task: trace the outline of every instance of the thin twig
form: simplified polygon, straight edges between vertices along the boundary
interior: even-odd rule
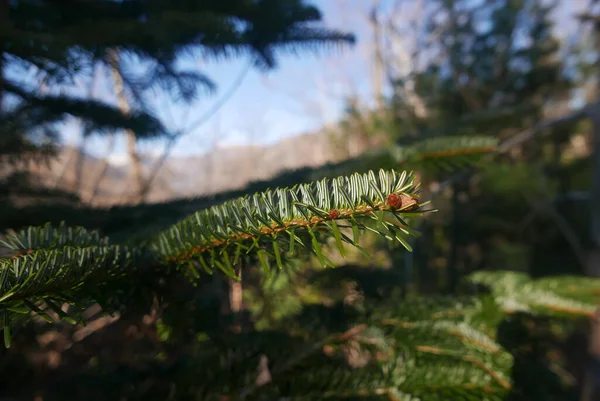
[[[153,182],[169,156],[177,141],[184,136],[189,134],[198,128],[212,118],[240,87],[244,79],[251,68],[252,62],[249,62],[240,73],[237,78],[227,92],[206,112],[202,116],[183,131],[172,136],[169,140],[162,155],[161,156],[154,165],[143,185],[140,191],[140,199],[143,201],[150,189]]]
[[[109,135],[109,141],[107,147],[107,152],[101,163],[98,173],[93,181],[95,183],[89,198],[86,203],[91,204],[97,195],[100,189],[100,186],[105,177],[108,170],[109,165],[108,156],[113,152],[116,141],[116,136],[114,132]]]
[[[556,210],[551,202],[546,202],[536,203],[535,199],[527,193],[523,191],[523,196],[534,210],[543,211],[553,219],[560,230],[565,239],[569,244],[583,270],[586,268],[586,262],[585,251],[575,231],[563,216]]]
[[[369,326],[362,324],[352,328],[345,332],[340,334],[335,334],[327,336],[322,340],[315,343],[308,347],[306,352],[301,353],[294,358],[288,359],[288,361],[277,368],[271,371],[271,379],[289,370],[320,349],[324,346],[332,342],[345,342],[365,331]],[[254,385],[250,386],[241,392],[240,399],[244,399],[262,386],[255,383]]]
[[[496,151],[491,153],[487,158],[490,158],[499,153],[505,153],[517,146],[522,144],[538,135],[548,135],[548,128],[550,128],[571,123],[588,117],[596,108],[600,107],[600,103],[595,103],[586,106],[566,116],[551,120],[544,121],[513,136],[506,140],[497,147]],[[437,189],[433,190],[432,194],[442,192],[456,181],[464,178],[469,173],[459,172],[440,184]]]

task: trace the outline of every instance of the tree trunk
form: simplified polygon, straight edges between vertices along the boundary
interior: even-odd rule
[[[588,112],[592,125],[592,141],[593,151],[591,152],[592,162],[592,177],[590,203],[591,236],[592,246],[587,263],[586,273],[593,277],[600,277],[600,103],[598,103]]]
[[[92,188],[90,192],[90,195],[86,203],[92,205],[95,198],[98,194],[100,190],[102,181],[105,177],[109,167],[108,156],[113,151],[115,143],[116,137],[114,133],[109,136],[107,148],[107,156],[104,157],[101,164],[98,169],[98,173],[94,176],[96,177],[91,181],[94,183]]]
[[[600,60],[596,60],[596,81],[594,97],[596,102],[595,107],[588,113],[592,123],[592,141],[593,147],[592,156],[592,184],[590,202],[592,247],[587,264],[587,273],[594,277],[600,277],[600,104],[598,100],[598,91],[600,87]],[[590,335],[589,358],[584,385],[582,401],[592,401],[600,399],[600,305],[592,324],[592,329]],[[593,25],[596,56],[600,55],[600,25],[596,19]],[[590,5],[597,4],[598,0],[591,0]]]
[[[588,348],[589,352],[588,361],[584,378],[581,401],[597,401],[600,397],[600,308],[598,308],[594,317],[592,320],[590,336]],[[600,263],[600,252],[595,257],[597,263]]]
[[[83,124],[82,125],[80,143],[76,151],[76,158],[74,166],[75,170],[75,179],[73,187],[73,192],[77,194],[81,200],[84,191],[82,187],[83,175],[84,160],[85,146],[90,133],[89,128]],[[96,64],[93,69],[93,75],[89,84],[87,97],[91,99],[95,98],[95,90],[99,72]]]
[[[133,179],[133,194],[131,197],[132,203],[141,203],[144,199],[144,184],[143,173],[141,163],[141,159],[136,151],[136,138],[135,134],[131,129],[126,130],[127,142],[127,150],[131,164],[131,175]],[[112,74],[114,82],[115,90],[118,101],[119,107],[124,114],[129,114],[131,110],[124,91],[124,86],[123,79],[119,71],[119,56],[117,52],[113,50],[109,52],[113,63],[112,70]]]
[[[592,160],[593,166],[591,200],[591,236],[595,252],[600,252],[600,104],[598,104],[591,113],[593,142]],[[591,259],[593,271],[598,272],[597,277],[600,277],[600,260],[595,258]]]
[[[373,36],[373,75],[372,77],[373,93],[378,109],[381,110],[384,108],[383,99],[383,60],[381,48],[380,27],[378,15],[379,0],[373,0],[369,20]]]
[[[593,148],[592,157],[593,166],[591,200],[590,208],[591,216],[591,235],[593,247],[588,258],[587,269],[587,274],[594,277],[600,277],[600,105],[598,105],[591,111],[590,115],[592,122]],[[584,386],[582,401],[592,401],[600,399],[600,306],[592,323],[592,329],[590,334],[589,359]]]
[[[234,319],[233,330],[238,333],[242,331],[243,327],[243,318],[242,314],[243,298],[243,289],[241,280],[237,281],[230,278],[228,279],[229,285],[229,302],[230,306]],[[240,268],[239,273],[240,280],[242,274]]]
[[[9,0],[0,0],[0,27],[7,27],[9,19]],[[3,52],[4,44],[0,40],[0,115],[2,114],[3,106],[3,90],[4,86],[3,82],[4,76],[3,72],[4,68],[3,61]]]
[[[130,159],[132,171],[132,175],[134,187],[133,190],[133,194],[131,198],[132,202],[136,204],[142,202],[144,199],[143,193],[144,191],[144,186],[142,169],[141,164],[141,159],[136,151],[136,138],[135,133],[131,130],[126,130],[127,140],[127,151]]]
[[[73,185],[71,191],[76,194],[81,198],[82,196],[82,189],[84,157],[83,156],[85,149],[85,144],[86,140],[85,137],[85,133],[82,133],[81,141],[79,145],[75,151],[75,164],[74,162],[75,175]]]
[[[459,264],[460,257],[459,256],[460,248],[462,245],[461,237],[462,229],[462,206],[460,200],[459,201],[460,191],[463,189],[459,182],[453,184],[451,203],[452,213],[452,217],[450,231],[450,239],[451,245],[450,254],[448,259],[446,288],[447,292],[452,293],[455,291],[460,279]]]

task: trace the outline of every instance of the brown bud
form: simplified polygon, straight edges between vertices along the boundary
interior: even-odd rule
[[[419,206],[416,198],[403,194],[392,193],[387,197],[386,202],[387,205],[394,209],[401,209],[405,211],[413,210]]]
[[[401,196],[395,193],[391,193],[387,198],[386,200],[386,204],[392,208],[397,209],[401,208],[402,206],[402,200]]]
[[[340,215],[340,212],[338,210],[334,209],[329,212],[329,218],[333,220],[337,219]]]

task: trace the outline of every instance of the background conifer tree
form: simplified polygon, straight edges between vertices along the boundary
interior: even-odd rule
[[[254,58],[256,67],[266,69],[276,66],[278,54],[302,51],[312,51],[329,46],[351,43],[353,39],[351,35],[322,27],[320,11],[300,0],[282,1],[244,1],[234,0],[201,2],[144,0],[136,1],[15,1],[3,0],[0,4],[0,46],[2,56],[0,60],[2,112],[1,136],[5,144],[4,148],[19,152],[22,146],[36,144],[40,141],[26,141],[26,134],[49,136],[51,128],[69,116],[81,119],[88,126],[87,133],[102,132],[113,129],[131,129],[140,139],[172,134],[144,106],[148,91],[160,89],[179,99],[190,100],[203,91],[215,89],[213,82],[198,71],[181,70],[176,63],[184,55],[200,57],[204,60],[219,59],[246,55]],[[111,50],[121,53],[120,72],[133,106],[128,116],[113,105],[67,93],[60,93],[57,89],[71,86],[75,77],[89,76],[97,63],[113,67]],[[36,86],[40,79],[52,91],[40,94]],[[38,78],[31,80],[31,72]]]
[[[469,166],[499,146],[495,134],[526,126],[540,118],[546,104],[539,98],[562,96],[560,65],[553,64],[554,42],[547,32],[546,10],[527,14],[541,3],[532,1],[486,2],[491,31],[478,32],[472,24],[479,14],[472,2],[431,2],[433,11],[456,16],[457,25],[443,26],[445,36],[433,48],[446,52],[441,66],[432,66],[417,77],[431,117],[398,120],[384,126],[410,141],[321,169],[290,172],[270,182],[256,183],[250,189],[198,200],[106,210],[46,208],[40,215],[21,213],[3,223],[16,229],[2,244],[8,256],[0,258],[0,317],[6,349],[0,353],[5,369],[0,378],[3,393],[19,399],[71,400],[76,397],[97,400],[302,400],[325,399],[518,400],[579,399],[573,391],[573,376],[564,370],[569,349],[565,336],[575,325],[585,325],[598,303],[599,281],[575,276],[532,278],[522,272],[497,272],[485,259],[480,270],[463,280],[457,275],[450,279],[453,295],[405,292],[401,259],[392,259],[391,269],[380,266],[379,255],[364,256],[364,242],[375,240],[395,246],[390,253],[404,257],[412,247],[433,259],[448,237],[458,250],[468,234],[483,242],[491,231],[505,235],[497,226],[482,229],[478,224],[490,210],[475,203],[464,205],[456,195],[453,212],[465,213],[448,233],[443,214],[435,236],[426,231],[435,226],[417,175],[398,167],[416,168],[438,181],[465,165]],[[522,202],[515,196],[523,186],[538,195],[541,174],[501,167],[484,173],[486,179],[470,199],[492,200],[484,206],[505,207],[503,220],[520,219]],[[494,55],[487,42],[509,43],[518,23],[537,35],[529,48],[502,53],[513,61],[495,65],[508,69],[494,80],[487,75]],[[265,1],[261,2],[229,2],[233,14],[271,23],[282,4],[289,6],[297,2]],[[135,16],[139,9],[156,11],[160,24],[171,15],[156,2],[127,2],[94,11],[116,17],[117,9]],[[242,281],[245,296],[237,310],[223,289]],[[249,47],[268,66],[265,44],[254,38]],[[98,55],[92,50],[88,58],[102,63],[104,50],[120,48],[107,39]],[[332,268],[357,255],[363,255],[368,264]],[[507,67],[535,63],[536,75]],[[135,79],[127,85],[133,100],[144,104],[138,96]],[[390,111],[405,107],[399,91]],[[243,10],[260,4],[270,7],[246,15]],[[63,217],[70,224],[38,226],[46,219],[58,223]],[[531,161],[538,150],[532,147],[523,153]],[[180,23],[194,10],[185,8],[186,14],[173,17]],[[452,194],[472,189],[463,182]],[[454,265],[467,260],[451,252]],[[447,78],[454,66],[461,79]],[[216,13],[223,2],[208,3]],[[456,47],[460,41],[483,46]],[[374,173],[381,164],[393,170]],[[125,27],[139,25],[124,17]],[[424,227],[417,248],[414,239]],[[516,84],[522,77],[525,87]]]

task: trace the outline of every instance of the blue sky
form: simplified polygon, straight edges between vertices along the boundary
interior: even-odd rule
[[[265,73],[251,68],[234,93],[208,121],[179,140],[171,153],[179,156],[199,154],[209,150],[213,146],[229,146],[239,144],[268,144],[289,136],[313,131],[338,119],[343,109],[345,97],[353,93],[359,94],[366,100],[371,94],[368,65],[364,61],[363,46],[369,39],[368,25],[361,10],[367,9],[372,0],[318,0],[312,2],[322,11],[326,26],[354,33],[359,41],[356,46],[329,52],[324,49],[316,53],[302,53],[298,55],[281,55],[277,69]],[[155,106],[161,119],[173,130],[189,127],[215,105],[224,94],[231,88],[248,65],[249,59],[242,58],[201,65],[199,61],[184,61],[186,66],[197,67],[217,84],[217,92],[209,96],[204,95],[192,104],[177,104],[163,96],[157,99]],[[94,136],[87,144],[87,151],[97,156],[106,155],[106,139]],[[75,124],[70,124],[64,135],[64,142],[73,144],[79,141],[79,127]],[[156,153],[162,149],[164,142],[153,141],[140,144],[142,151]],[[125,138],[119,137],[113,155],[114,159],[125,158]],[[345,6],[343,12],[339,12],[341,4]]]
[[[370,67],[367,61],[371,37],[365,14],[373,0],[312,0],[323,13],[326,26],[354,33],[358,39],[355,47],[329,53],[322,51],[317,54],[283,55],[279,60],[278,68],[267,73],[251,69],[229,99],[208,121],[179,140],[171,154],[179,156],[195,155],[208,151],[214,146],[229,146],[239,144],[268,144],[289,136],[313,131],[328,123],[333,123],[340,117],[346,97],[356,94],[365,102],[371,102]],[[201,96],[199,100],[187,105],[174,103],[166,96],[158,97],[155,105],[161,118],[172,130],[189,127],[215,105],[219,100],[233,85],[247,66],[248,58],[201,64],[197,61],[185,61],[192,68],[198,68],[217,83],[218,91],[213,96]],[[106,156],[106,140],[102,138],[93,138],[87,142],[86,150],[96,156]],[[559,20],[572,13],[585,0],[567,0],[562,2],[564,9],[557,13]],[[120,135],[111,159],[125,161],[125,139]],[[153,141],[140,144],[142,152],[160,153],[165,142]],[[70,125],[63,136],[66,143],[77,143],[79,131],[76,125]],[[394,0],[381,0],[384,11]],[[562,26],[559,31],[565,32]]]

